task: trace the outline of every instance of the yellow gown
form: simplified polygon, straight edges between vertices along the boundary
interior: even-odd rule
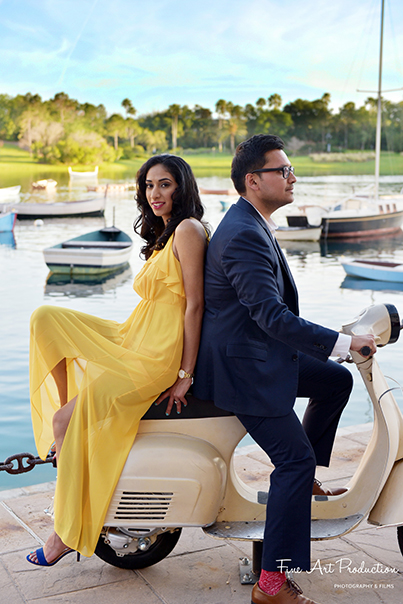
[[[36,444],[40,457],[45,458],[53,441],[52,416],[60,406],[59,395],[51,371],[62,359],[66,357],[68,390],[68,401],[77,395],[77,400],[58,461],[58,475],[55,498],[55,530],[65,544],[87,556],[94,552],[110,500],[137,432],[140,419],[160,393],[172,385],[176,380],[182,357],[184,315],[186,303],[180,264],[172,252],[173,234],[162,250],[154,252],[135,279],[133,287],[142,299],[127,320],[121,324],[60,307],[42,306],[33,313],[31,320],[30,363],[30,381],[32,420]]]

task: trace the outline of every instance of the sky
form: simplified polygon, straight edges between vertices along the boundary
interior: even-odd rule
[[[19,0],[0,0],[0,93],[13,96],[30,92],[47,100],[62,91],[82,103],[104,104],[109,114],[116,112],[125,113],[120,101],[129,97],[139,115],[166,109],[172,102],[193,107],[196,103],[213,110],[218,99],[244,105],[275,93],[280,94],[284,104],[299,98],[314,100],[329,92],[334,111],[350,100],[361,106],[366,98],[374,94],[356,90],[377,90],[381,0],[215,0]],[[384,55],[383,90],[403,88],[403,0],[385,0]],[[403,90],[383,94],[395,103],[403,100]]]

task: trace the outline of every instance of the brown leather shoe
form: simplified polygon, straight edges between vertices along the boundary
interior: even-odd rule
[[[287,579],[279,591],[276,595],[270,595],[261,590],[257,582],[254,586],[252,592],[251,604],[317,604],[314,601],[304,597],[300,588],[294,581]]]
[[[340,495],[346,492],[348,489],[344,487],[340,487],[330,488],[324,487],[320,481],[315,478],[314,481],[312,494],[315,496],[317,495],[322,496],[333,496]]]

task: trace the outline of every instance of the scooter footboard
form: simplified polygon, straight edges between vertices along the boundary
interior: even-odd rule
[[[138,434],[126,462],[114,493],[103,526],[115,526],[132,528],[149,527],[204,526],[214,522],[224,495],[224,491],[227,480],[227,467],[222,457],[215,447],[204,440],[178,434],[147,433]]]
[[[403,458],[395,463],[383,488],[377,500],[368,517],[368,522],[379,526],[391,524],[403,525],[403,499],[402,495],[403,475]]]

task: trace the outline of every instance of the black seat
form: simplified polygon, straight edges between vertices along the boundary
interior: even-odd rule
[[[176,411],[176,405],[174,405],[169,416],[165,415],[167,405],[168,401],[168,397],[157,406],[153,404],[142,418],[145,420],[153,419],[151,420],[162,419],[170,420],[179,419],[191,419],[215,417],[232,416],[232,412],[227,411],[220,409],[214,405],[213,401],[199,399],[188,393],[186,396],[188,403],[187,407],[181,406],[182,409],[180,415]]]

